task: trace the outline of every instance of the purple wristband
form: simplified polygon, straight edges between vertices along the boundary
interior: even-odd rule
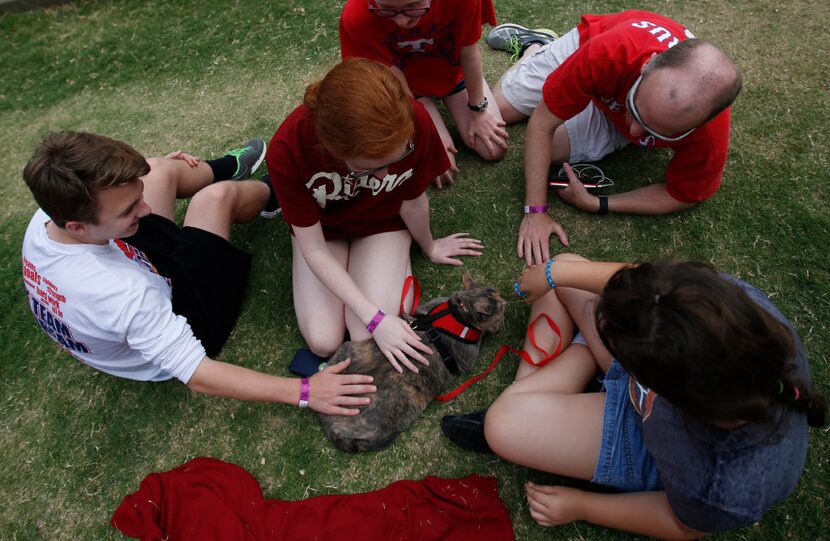
[[[300,381],[300,398],[298,404],[299,408],[303,408],[307,407],[310,399],[310,383],[309,378],[303,377]]]
[[[546,213],[548,210],[548,205],[536,206],[532,206],[524,205],[524,214],[537,214]]]
[[[384,318],[386,314],[382,309],[379,309],[370,322],[366,326],[367,331],[371,334],[373,333]]]

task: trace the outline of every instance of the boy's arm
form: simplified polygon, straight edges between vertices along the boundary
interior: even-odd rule
[[[529,484],[526,490],[532,516],[537,522],[552,526],[561,525],[576,520],[582,520],[603,526],[663,539],[694,539],[704,536],[706,532],[695,530],[682,523],[673,512],[664,491],[611,494],[594,493],[561,486],[540,486]]]
[[[275,376],[215,360],[205,356],[187,383],[188,387],[194,391],[207,394],[243,400],[297,404],[300,397],[300,379]],[[340,373],[349,365],[350,359],[331,366],[310,378],[310,392],[309,407],[322,413],[340,415],[357,415],[360,411],[354,406],[364,406],[370,403],[370,398],[350,395],[361,395],[374,393],[376,389],[371,383],[373,378],[368,376]]]

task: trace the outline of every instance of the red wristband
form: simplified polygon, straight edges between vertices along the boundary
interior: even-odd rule
[[[370,322],[367,324],[366,328],[369,333],[372,334],[381,322],[385,316],[385,312],[381,309],[379,309]]]
[[[537,214],[546,213],[548,210],[548,205],[538,206],[532,206],[524,205],[524,214]]]
[[[310,383],[309,378],[303,377],[300,381],[300,396],[298,404],[299,408],[303,408],[307,407],[310,399]]]

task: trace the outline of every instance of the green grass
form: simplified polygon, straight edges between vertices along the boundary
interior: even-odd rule
[[[27,308],[20,278],[20,242],[34,204],[19,175],[32,150],[46,132],[61,129],[89,130],[125,140],[149,156],[179,149],[210,157],[255,135],[268,139],[284,117],[300,101],[305,85],[320,77],[338,58],[337,18],[342,2],[162,1],[87,1],[39,12],[1,15],[0,144],[0,354],[0,539],[121,539],[107,523],[114,508],[149,472],[170,469],[195,456],[207,455],[239,463],[261,482],[266,496],[291,500],[320,494],[361,492],[382,487],[398,479],[478,473],[497,476],[519,539],[626,539],[630,536],[579,523],[547,531],[531,521],[520,489],[526,479],[554,483],[555,478],[455,448],[440,435],[437,421],[446,413],[476,409],[492,401],[511,380],[517,360],[508,359],[489,377],[449,404],[433,403],[410,431],[384,452],[354,456],[332,451],[309,413],[282,406],[243,403],[195,395],[178,383],[141,384],[99,374],[60,352],[36,326]],[[732,147],[722,189],[713,199],[686,213],[662,217],[590,216],[554,203],[554,212],[569,232],[573,250],[595,259],[640,260],[672,257],[706,261],[764,288],[794,323],[804,341],[818,387],[830,391],[830,273],[827,170],[830,111],[826,33],[830,12],[827,2],[757,0],[733,4],[713,1],[585,2],[562,5],[544,0],[498,0],[498,19],[567,31],[583,12],[609,12],[635,6],[658,11],[684,22],[699,36],[713,40],[735,58],[745,74],[745,88],[733,109]],[[486,255],[465,264],[473,276],[508,293],[523,264],[515,257],[515,236],[521,216],[523,126],[510,127],[511,149],[503,163],[485,164],[463,149],[458,157],[462,173],[452,189],[430,192],[434,231],[440,235],[465,229],[486,242]],[[237,328],[221,359],[284,376],[292,354],[302,343],[291,306],[290,247],[285,223],[260,221],[234,231],[234,243],[256,254],[249,296]],[[796,493],[754,526],[718,538],[811,540],[828,536],[828,432],[813,429],[807,468]],[[669,154],[628,149],[601,164],[622,190],[660,180]],[[459,286],[460,269],[433,266],[416,250],[413,262],[428,298]],[[489,361],[500,344],[520,345],[528,312],[522,304],[509,305],[505,331],[487,340],[481,357]],[[507,55],[483,49],[485,71],[491,86],[508,66]]]

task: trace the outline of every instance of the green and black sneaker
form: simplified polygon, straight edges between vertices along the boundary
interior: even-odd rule
[[[555,32],[549,29],[530,29],[517,24],[508,23],[495,26],[488,35],[486,39],[487,44],[493,49],[506,51],[512,54],[511,61],[516,62],[527,47],[533,43],[538,43],[541,45],[545,45],[555,40],[559,37]]]
[[[231,150],[225,153],[225,156],[230,156],[236,159],[237,167],[235,172],[230,180],[244,180],[249,179],[262,162],[265,156],[266,150],[266,145],[262,139],[255,138],[251,140],[243,147]]]

